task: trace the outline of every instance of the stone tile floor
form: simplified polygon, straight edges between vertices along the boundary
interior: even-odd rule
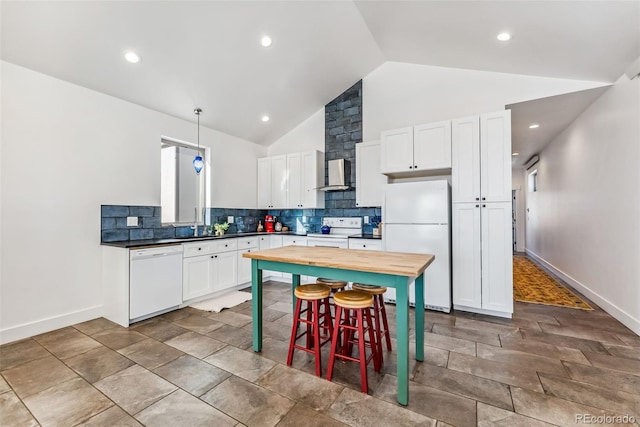
[[[315,377],[313,356],[297,351],[292,369],[285,364],[292,318],[289,285],[270,281],[264,287],[264,350],[260,355],[251,351],[251,302],[215,314],[187,307],[125,328],[101,318],[5,345],[0,347],[0,426],[9,426],[272,426],[503,426],[575,425],[588,423],[584,415],[625,415],[629,418],[605,421],[630,421],[636,425],[640,419],[640,338],[602,310],[586,311],[515,302],[514,318],[510,320],[459,312],[449,314],[426,311],[424,363],[411,362],[410,404],[405,408],[396,403],[396,354],[385,352],[385,363],[380,375],[369,369],[370,394],[361,394],[358,366],[348,363],[337,363],[333,382]],[[388,306],[391,331],[395,330],[395,306]],[[327,371],[328,345],[323,348],[323,375]]]

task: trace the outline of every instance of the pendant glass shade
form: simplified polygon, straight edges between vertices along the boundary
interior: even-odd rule
[[[194,111],[197,117],[197,128],[198,132],[197,139],[198,149],[198,153],[194,159],[193,161],[193,165],[195,170],[197,174],[200,174],[204,166],[203,158],[202,158],[200,154],[199,133],[199,117],[202,111],[200,108],[196,108]]]
[[[203,158],[199,155],[198,155],[194,158],[193,163],[193,165],[197,174],[199,174],[203,168],[204,166]]]

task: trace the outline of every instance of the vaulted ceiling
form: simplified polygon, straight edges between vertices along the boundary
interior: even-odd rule
[[[193,107],[202,107],[201,124],[267,146],[387,60],[459,68],[606,82],[614,82],[640,53],[640,1],[253,1],[110,1],[6,1],[1,1],[1,59],[174,116],[194,121]],[[137,65],[124,62],[123,55],[126,50],[135,50],[142,59]],[[510,31],[514,38],[508,43],[500,43],[494,38],[499,31]],[[261,47],[260,38],[267,33],[274,40],[270,48]],[[260,121],[265,113],[271,117],[269,123]]]

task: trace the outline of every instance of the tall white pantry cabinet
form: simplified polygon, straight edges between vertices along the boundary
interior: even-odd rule
[[[452,120],[452,229],[453,301],[455,309],[511,318],[513,311],[512,268],[511,133],[511,123],[510,110]]]

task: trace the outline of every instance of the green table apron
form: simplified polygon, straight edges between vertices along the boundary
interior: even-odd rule
[[[343,269],[329,267],[297,264],[287,262],[252,259],[252,304],[253,326],[253,347],[255,352],[260,352],[262,348],[262,270],[283,272],[292,274],[292,290],[300,284],[300,275],[337,279],[353,282],[368,283],[396,289],[397,345],[398,402],[402,405],[408,405],[409,383],[409,303],[408,288],[414,277]],[[415,314],[416,346],[416,361],[424,361],[424,309],[416,309]],[[415,280],[415,307],[424,307],[424,281],[422,273]],[[296,302],[293,295],[294,308]]]

